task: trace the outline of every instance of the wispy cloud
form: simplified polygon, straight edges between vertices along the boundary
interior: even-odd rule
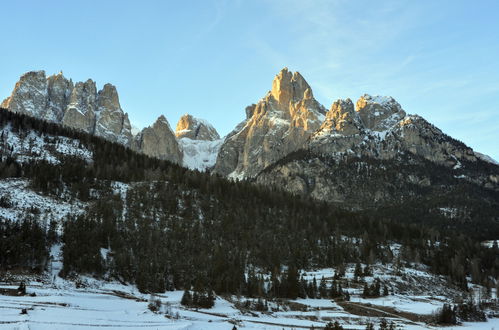
[[[198,31],[182,44],[182,47],[178,48],[178,52],[181,53],[185,52],[191,49],[204,38],[212,32],[220,23],[226,14],[230,4],[230,0],[216,0],[212,2],[213,6],[212,5],[211,9],[212,14],[208,22],[204,22],[206,23],[201,25]]]

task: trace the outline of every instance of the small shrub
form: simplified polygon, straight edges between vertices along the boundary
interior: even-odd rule
[[[152,298],[152,296],[148,305],[148,309],[155,313],[156,313],[160,312],[162,304],[160,299],[158,298]]]

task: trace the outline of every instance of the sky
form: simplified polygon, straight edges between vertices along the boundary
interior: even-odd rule
[[[279,0],[227,0],[141,1],[113,0],[57,1],[0,0],[2,15],[0,22],[0,98],[8,97],[21,74],[33,70],[44,70],[50,75],[61,71],[74,81],[96,80],[98,88],[109,82],[117,87],[122,108],[128,112],[133,125],[141,128],[151,124],[163,113],[174,129],[181,115],[188,113],[210,121],[223,136],[245,118],[245,107],[258,101],[270,89],[274,76],[284,67],[300,72],[311,86],[317,100],[328,108],[337,98],[350,98],[355,101],[364,94],[393,96],[409,114],[419,114],[451,136],[464,142],[475,150],[499,159],[499,1],[423,0],[419,1]]]

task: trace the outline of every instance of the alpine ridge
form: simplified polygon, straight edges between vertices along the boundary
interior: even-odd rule
[[[335,100],[328,111],[315,99],[311,87],[300,73],[283,68],[274,78],[271,88],[263,98],[245,109],[246,118],[231,132],[222,139],[212,124],[188,114],[182,115],[173,131],[166,117],[161,115],[155,123],[132,136],[130,122],[120,105],[117,90],[112,84],[106,84],[98,92],[94,80],[74,83],[61,73],[46,77],[44,70],[25,73],[16,84],[10,97],[3,101],[2,106],[12,111],[68,126],[124,145],[134,150],[156,158],[172,161],[190,169],[209,171],[233,179],[247,179],[266,185],[276,185],[293,193],[311,196],[317,199],[337,202],[349,207],[362,208],[421,195],[421,189],[435,188],[436,179],[430,172],[439,172],[432,167],[439,167],[449,180],[446,184],[452,186],[464,181],[486,190],[499,191],[499,172],[497,163],[447,135],[418,115],[409,115],[393,97],[364,94],[355,103],[350,98]],[[399,173],[389,177],[381,184],[372,177],[374,172],[385,173],[388,166]],[[364,186],[362,191],[353,186],[345,177]],[[348,163],[355,163],[358,169],[342,168]],[[367,166],[374,169],[362,171]]]
[[[153,125],[142,130],[136,137],[132,137],[132,129],[128,116],[121,107],[117,90],[113,84],[105,84],[101,90],[97,91],[96,84],[92,79],[74,84],[71,80],[66,79],[62,73],[46,77],[45,71],[32,71],[24,74],[16,84],[10,97],[4,100],[0,106],[14,112],[28,115],[37,118],[60,124],[119,143],[150,156],[181,163],[182,157],[178,143],[165,117],[161,116]]]

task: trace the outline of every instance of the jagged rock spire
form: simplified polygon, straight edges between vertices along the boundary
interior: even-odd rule
[[[32,71],[23,75],[16,84],[10,97],[3,101],[1,105],[11,111],[22,113],[41,119],[61,124],[103,137],[109,140],[129,146],[131,142],[130,124],[127,116],[120,107],[118,95],[115,87],[107,83],[102,90],[97,92],[96,83],[90,79],[85,82],[79,82],[74,85],[72,81],[64,77],[63,72],[47,77],[44,71]]]
[[[286,66],[275,77],[272,84],[271,95],[276,100],[278,105],[284,109],[288,108],[291,102],[296,102],[306,98],[313,98],[311,88],[299,72],[290,72]]]
[[[247,177],[253,177],[267,166],[293,151],[302,148],[312,133],[319,128],[327,110],[315,100],[310,86],[298,72],[292,73],[285,67],[275,77],[272,84],[272,88],[266,96],[257,103],[246,108],[246,120],[237,126],[234,131],[229,134],[221,148],[214,170],[220,174],[238,178]]]

